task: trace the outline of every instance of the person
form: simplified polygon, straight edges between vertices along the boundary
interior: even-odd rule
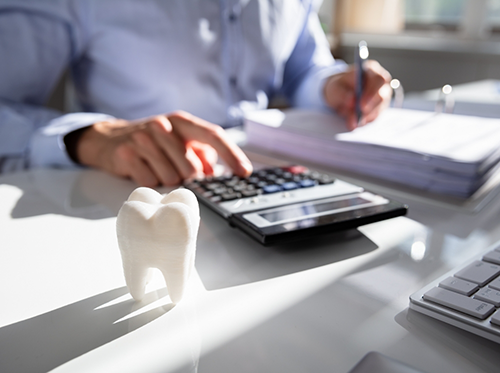
[[[240,124],[245,112],[266,108],[273,97],[283,94],[292,106],[320,110],[332,110],[345,117],[349,130],[356,126],[354,103],[354,69],[333,58],[316,12],[318,2],[312,0],[0,0],[0,172],[6,172],[36,167],[73,167],[81,165],[99,168],[116,175],[130,178],[143,186],[172,185],[199,174],[211,175],[218,155],[241,177],[252,172],[252,165],[240,148],[230,141],[223,129]],[[389,86],[390,74],[375,61],[367,61],[363,95],[361,101],[364,123],[371,121],[388,105],[392,92]],[[70,73],[81,110],[75,113],[64,114],[45,108],[44,103],[65,70]]]

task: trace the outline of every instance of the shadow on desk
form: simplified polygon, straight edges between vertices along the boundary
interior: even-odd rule
[[[232,227],[219,216],[204,206],[200,206],[201,222],[199,233],[199,237],[203,237],[203,242],[199,241],[196,257],[196,267],[206,289],[213,290],[251,283],[315,268],[338,262],[374,251],[379,247],[356,229],[311,237],[305,240],[301,240],[268,246],[263,246],[240,230]]]
[[[127,287],[115,289],[22,321],[0,328],[0,369],[1,373],[20,372],[26,373],[45,372],[51,370],[71,360],[118,338],[143,326],[170,311],[174,305],[170,303],[153,309],[132,317],[126,318],[131,313],[167,295],[166,289],[162,289],[146,294],[145,299],[138,304],[132,298],[116,304],[111,304],[118,298],[128,293]]]

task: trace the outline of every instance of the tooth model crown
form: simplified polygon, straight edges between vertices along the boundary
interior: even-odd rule
[[[163,273],[170,297],[173,303],[178,303],[183,297],[188,279],[194,268],[197,235],[200,220],[198,203],[194,194],[186,189],[177,189],[164,196],[149,188],[140,187],[133,191],[118,213],[116,226],[118,242],[121,253],[126,283],[130,293],[135,300],[140,301],[144,295],[149,272],[151,268],[157,268]]]

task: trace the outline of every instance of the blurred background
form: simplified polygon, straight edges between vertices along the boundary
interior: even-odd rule
[[[354,47],[361,40],[367,40],[370,52],[370,57],[377,60],[397,78],[402,82],[406,92],[413,92],[436,88],[446,84],[452,85],[486,79],[500,79],[500,0],[324,0],[319,11],[321,22],[330,42],[334,56],[343,59],[349,63],[353,62]]]

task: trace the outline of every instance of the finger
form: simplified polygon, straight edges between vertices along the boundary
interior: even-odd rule
[[[383,68],[381,66],[378,62],[370,60],[365,62],[365,78],[363,90],[363,94],[361,100],[361,105],[363,112],[368,109],[368,105],[375,100],[371,107],[378,105],[381,101],[381,97],[379,94],[380,89],[386,85],[388,85],[391,79],[391,75]]]
[[[325,84],[324,93],[326,103],[338,113],[346,112],[353,103],[354,97],[354,88],[355,78],[354,69],[350,68],[349,70],[343,73],[337,74],[329,78]]]
[[[115,164],[116,170],[119,175],[129,177],[141,186],[152,187],[157,186],[159,182],[155,175],[149,167],[139,156],[133,146],[127,143],[124,143],[117,147],[115,154]]]
[[[236,174],[240,176],[248,176],[252,171],[252,165],[244,153],[238,146],[228,139],[226,133],[221,127],[208,122],[184,112],[177,112],[169,115],[169,119],[173,125],[174,132],[178,134],[180,138],[188,141],[193,140],[208,144],[214,148],[221,157],[234,172]]]
[[[181,179],[185,179],[193,177],[200,171],[203,169],[201,162],[193,151],[188,149],[186,141],[180,137],[174,132],[173,127],[169,120],[164,116],[160,116],[151,119],[148,126],[156,142],[169,159],[176,170]]]
[[[379,89],[378,93],[374,96],[372,100],[368,102],[365,108],[366,112],[366,117],[371,121],[375,119],[382,110],[389,106],[392,95],[392,88],[387,84]]]
[[[162,184],[167,186],[176,185],[182,181],[176,169],[154,141],[151,138],[147,132],[135,132],[132,137],[136,145],[136,150],[139,154],[147,163],[157,178]]]
[[[194,167],[195,171],[194,173],[188,176],[189,177],[196,177],[203,176],[204,172],[204,166],[202,161],[199,157],[197,153],[190,147],[187,147],[186,152],[186,158],[191,164]]]
[[[388,98],[383,100],[379,105],[375,107],[371,110],[369,112],[366,116],[366,119],[365,117],[367,123],[374,121],[380,114],[380,113],[388,107],[390,103],[390,98],[391,96],[389,94]],[[392,93],[392,90],[389,86],[389,89]]]
[[[202,163],[203,169],[203,173],[206,175],[214,175],[214,166],[217,162],[218,157],[215,149],[208,145],[204,144],[194,141],[189,144],[190,147],[195,153]]]

